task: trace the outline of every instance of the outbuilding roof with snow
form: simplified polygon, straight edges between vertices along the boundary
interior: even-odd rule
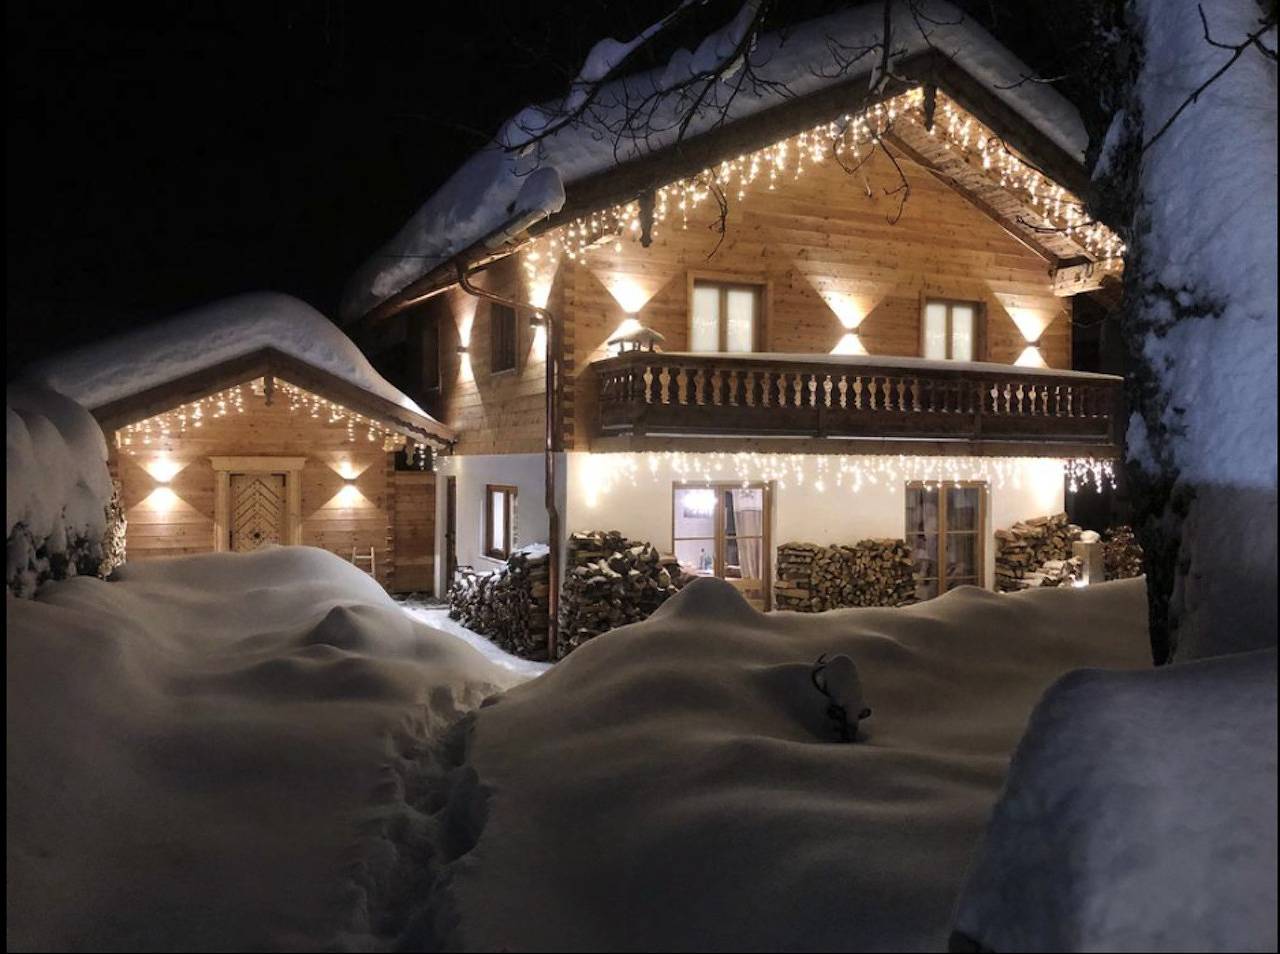
[[[586,87],[611,74],[644,35],[624,44],[608,38],[595,46],[563,101],[529,108],[504,123],[491,144],[473,155],[350,280],[340,312],[344,324],[408,304],[456,281],[455,268],[483,265],[516,249],[523,237],[561,225],[701,169],[723,157],[758,148],[855,108],[919,85],[933,84],[999,134],[1005,144],[1061,185],[1079,194],[1088,182],[1082,164],[1088,138],[1077,109],[1050,86],[1025,80],[1034,72],[950,3],[928,2],[924,19],[903,4],[894,7],[889,77],[878,75],[879,55],[854,59],[849,52],[877,43],[884,30],[882,3],[860,6],[759,38],[747,57],[757,83],[715,86],[677,144],[678,129],[687,104],[671,89],[728,56],[754,7],[746,3],[736,20],[706,38],[694,51],[679,50],[663,68],[612,80],[595,92],[590,109],[573,123],[562,124]],[[977,199],[1005,213],[1006,227],[1057,264],[1089,261],[1091,256],[1064,235],[1048,236],[1022,222],[1017,210],[988,194]],[[648,118],[641,132],[619,134],[617,121],[644,102]]]
[[[106,431],[147,418],[175,406],[268,374],[334,401],[418,441],[435,444],[452,442],[455,434],[383,378],[348,337],[325,316],[298,298],[275,292],[255,292],[227,298],[45,360],[26,370],[23,379],[64,394],[92,412]]]

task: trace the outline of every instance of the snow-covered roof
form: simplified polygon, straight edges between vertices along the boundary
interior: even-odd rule
[[[423,418],[430,418],[417,404],[382,377],[350,339],[323,314],[297,298],[277,292],[253,292],[227,298],[45,360],[26,370],[24,379],[47,386],[92,410],[269,347],[332,375],[372,395]]]
[[[350,280],[341,309],[341,320],[352,321],[439,266],[523,216],[544,217],[560,210],[573,184],[616,165],[649,155],[674,143],[683,104],[675,94],[660,100],[642,135],[620,141],[607,128],[639,102],[718,62],[729,52],[743,25],[736,21],[705,38],[695,51],[679,50],[664,67],[611,82],[599,92],[589,115],[533,144],[530,140],[582,96],[583,85],[608,74],[632,47],[609,38],[596,45],[565,99],[549,106],[527,108],[502,126],[492,143],[472,156]],[[883,29],[883,5],[876,3],[853,8],[760,38],[749,57],[759,83],[712,91],[705,112],[692,121],[684,138],[691,138],[798,97],[848,80],[852,74],[840,64],[841,51],[875,43]],[[1047,84],[1018,82],[1034,73],[977,24],[949,3],[932,0],[925,5],[930,19],[917,22],[907,4],[894,7],[894,62],[934,50],[950,59],[1071,158],[1082,162],[1088,138],[1076,108]]]

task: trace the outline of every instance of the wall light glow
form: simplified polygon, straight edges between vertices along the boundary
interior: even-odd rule
[[[859,335],[855,332],[848,332],[842,336],[830,353],[834,355],[845,355],[864,356],[868,354],[861,342]]]
[[[1015,366],[1035,368],[1047,368],[1048,366],[1038,346],[1034,345],[1030,345],[1025,348],[1014,362]]]
[[[146,508],[159,512],[167,512],[173,510],[181,501],[175,492],[167,486],[160,486],[148,495],[144,502]]]
[[[162,455],[143,465],[147,472],[158,482],[162,484],[168,484],[176,474],[186,466],[184,462],[179,462],[166,455]]]
[[[591,270],[593,274],[609,292],[625,312],[633,315],[641,310],[671,277],[639,275],[622,272],[599,270]]]
[[[1025,341],[1029,343],[1036,342],[1040,340],[1044,332],[1057,316],[1053,313],[1043,310],[1019,306],[1005,305],[1005,309],[1011,319],[1018,328]]]

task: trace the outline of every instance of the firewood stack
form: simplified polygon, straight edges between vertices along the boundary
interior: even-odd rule
[[[1001,592],[1011,592],[1043,586],[1060,586],[1082,577],[1082,561],[1072,555],[1072,543],[1080,538],[1082,528],[1070,523],[1065,512],[1053,515],[1037,517],[1015,523],[1012,528],[995,530],[997,549],[995,560],[996,589]]]
[[[469,629],[486,636],[503,649],[527,659],[547,660],[549,590],[549,551],[545,545],[535,544],[512,553],[505,565],[491,572],[478,572],[468,567],[460,567],[448,592],[449,615]]]
[[[787,543],[779,547],[777,553],[777,582],[774,593],[776,609],[815,612],[845,607],[870,606],[897,606],[913,602],[915,587],[911,555],[904,541],[897,539],[865,539],[852,546],[824,546],[808,543]]]
[[[1122,525],[1106,530],[1103,535],[1103,550],[1106,576],[1108,580],[1133,578],[1141,575],[1145,572],[1143,564],[1143,551],[1131,527]]]
[[[630,541],[616,531],[571,533],[567,549],[567,568],[561,593],[558,653],[561,658],[591,638],[611,629],[645,619],[692,577],[683,574],[675,557],[662,555],[648,543]]]

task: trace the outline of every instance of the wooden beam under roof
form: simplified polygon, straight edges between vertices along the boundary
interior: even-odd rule
[[[1055,269],[1052,274],[1052,284],[1053,292],[1056,296],[1065,297],[1101,289],[1108,279],[1118,278],[1122,271],[1122,264],[1118,261],[1113,259],[1104,261],[1062,266]]]

